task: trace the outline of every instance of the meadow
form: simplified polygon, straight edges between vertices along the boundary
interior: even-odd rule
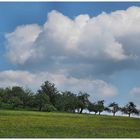
[[[132,118],[116,116],[99,115],[83,114],[61,113],[55,113],[28,111],[16,111],[4,110],[0,110],[0,137],[3,138],[140,138],[140,119],[138,118]]]

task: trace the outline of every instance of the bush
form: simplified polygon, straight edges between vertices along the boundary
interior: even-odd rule
[[[43,106],[45,107],[42,108],[42,111],[53,112],[53,111],[57,111],[57,110],[53,105],[47,104]]]

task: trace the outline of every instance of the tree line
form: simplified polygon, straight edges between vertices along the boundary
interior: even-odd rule
[[[98,112],[99,116],[103,111],[106,111],[113,114],[113,117],[119,111],[120,111],[125,114],[128,114],[129,118],[132,114],[140,115],[140,111],[136,108],[136,106],[133,102],[129,102],[128,104],[123,107],[119,107],[118,103],[113,102],[111,103],[107,106],[108,107],[104,106],[104,100],[100,100],[96,102],[91,102],[89,99],[89,94],[80,91],[78,94],[75,94],[70,91],[59,92],[55,86],[55,84],[48,81],[45,81],[41,86],[39,90],[35,93],[28,89],[24,89],[23,87],[17,86],[2,88],[0,88],[0,109],[25,109],[51,112],[53,111],[77,113],[83,113],[83,110],[86,109],[90,112],[94,112],[96,115]]]

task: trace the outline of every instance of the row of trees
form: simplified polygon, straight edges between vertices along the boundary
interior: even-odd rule
[[[99,112],[99,115],[102,111],[106,111],[113,114],[114,117],[115,115],[118,111],[120,111],[125,114],[128,114],[129,118],[131,114],[139,115],[140,114],[140,110],[137,109],[135,104],[132,102],[130,102],[123,107],[119,107],[119,106],[118,104],[114,102],[110,103],[106,108],[103,103],[105,101],[99,101],[96,103],[90,103],[88,107],[88,110],[96,113]]]
[[[107,107],[104,106],[104,100],[100,100],[100,101],[94,103],[89,101],[89,94],[82,92],[77,93],[79,94],[75,94],[69,91],[61,92],[58,91],[54,84],[49,82],[50,81],[47,81],[42,84],[40,89],[35,93],[28,89],[24,89],[23,87],[16,86],[9,88],[0,88],[0,107],[3,108],[8,108],[15,109],[19,108],[43,111],[56,111],[67,112],[71,112],[76,113],[74,112],[82,113],[84,109],[88,109],[90,113],[91,112],[95,112],[95,114],[99,113],[99,115],[104,111],[112,112],[115,117],[116,112],[121,111],[124,113],[129,115],[129,118],[131,114],[139,114],[139,112],[136,108],[136,106],[133,102],[129,102],[126,106],[122,107],[122,108],[118,106],[118,104],[114,102],[112,103]]]

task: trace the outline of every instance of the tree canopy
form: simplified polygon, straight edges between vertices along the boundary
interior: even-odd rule
[[[117,103],[113,102],[111,103],[110,103],[108,107],[105,108],[105,112],[106,111],[113,113],[113,116],[115,116],[116,112],[118,112],[120,109],[119,105]]]
[[[128,114],[129,118],[131,114],[135,114],[138,115],[139,113],[138,109],[137,109],[135,104],[132,102],[130,102],[124,106],[121,110],[123,113]]]

